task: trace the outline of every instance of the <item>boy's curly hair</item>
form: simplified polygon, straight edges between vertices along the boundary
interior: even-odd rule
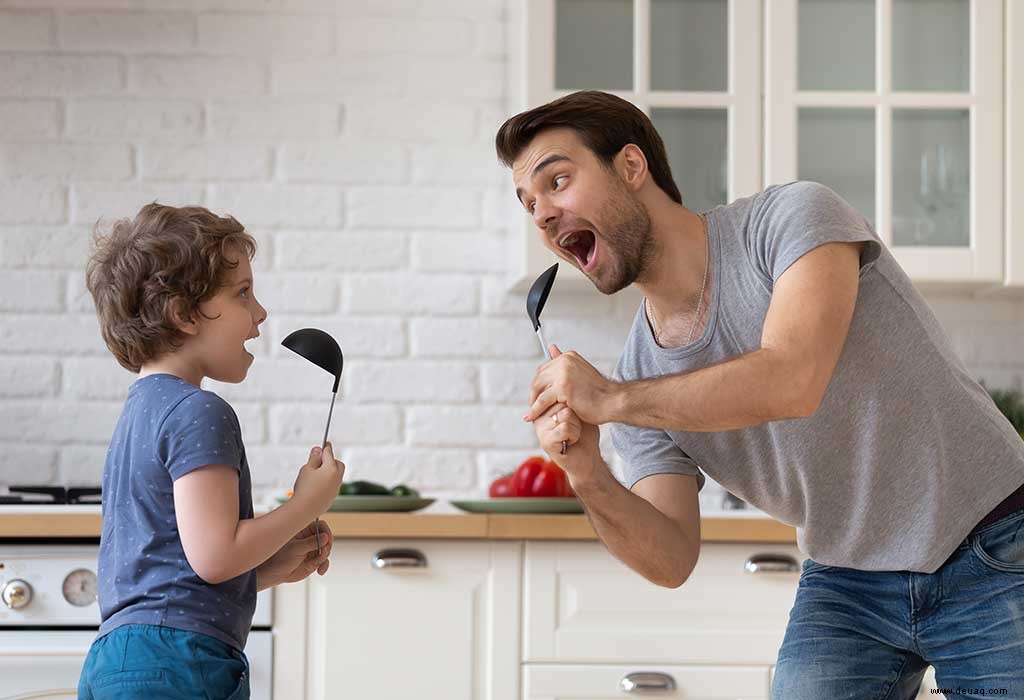
[[[211,298],[224,283],[228,271],[238,266],[228,258],[227,250],[244,251],[250,261],[256,252],[256,241],[234,217],[219,217],[203,207],[169,207],[154,202],[143,207],[133,220],[123,219],[114,222],[108,234],[95,233],[94,248],[87,266],[86,285],[94,301],[105,343],[122,367],[137,373],[143,364],[180,347],[182,339],[174,318],[192,319],[200,312],[198,304]]]

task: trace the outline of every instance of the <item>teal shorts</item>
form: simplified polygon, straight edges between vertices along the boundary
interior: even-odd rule
[[[244,654],[218,639],[200,633],[152,625],[124,625],[94,641],[85,660],[78,688],[78,700],[181,700],[248,700],[250,696],[248,663]]]

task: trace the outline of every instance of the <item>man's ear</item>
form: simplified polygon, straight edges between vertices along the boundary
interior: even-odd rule
[[[188,335],[196,335],[198,332],[198,325],[195,320],[194,313],[189,313],[187,302],[182,297],[174,297],[168,302],[167,313],[170,322],[182,333]]]
[[[642,150],[636,144],[626,144],[614,158],[614,166],[627,188],[634,192],[639,190],[648,179],[649,173],[647,160]]]

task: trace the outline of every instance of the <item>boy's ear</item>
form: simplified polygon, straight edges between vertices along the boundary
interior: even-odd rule
[[[189,315],[186,301],[179,297],[174,297],[168,304],[168,315],[171,322],[180,332],[189,335],[196,335],[198,332],[198,325],[194,319],[194,315]]]

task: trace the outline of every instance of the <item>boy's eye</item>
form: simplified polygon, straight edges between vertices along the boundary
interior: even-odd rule
[[[249,293],[250,289],[249,287],[245,287],[240,290],[240,296],[247,298],[248,298]]]
[[[560,187],[562,182],[568,179],[568,176],[564,175],[561,175],[554,178],[552,182],[554,190]]]

